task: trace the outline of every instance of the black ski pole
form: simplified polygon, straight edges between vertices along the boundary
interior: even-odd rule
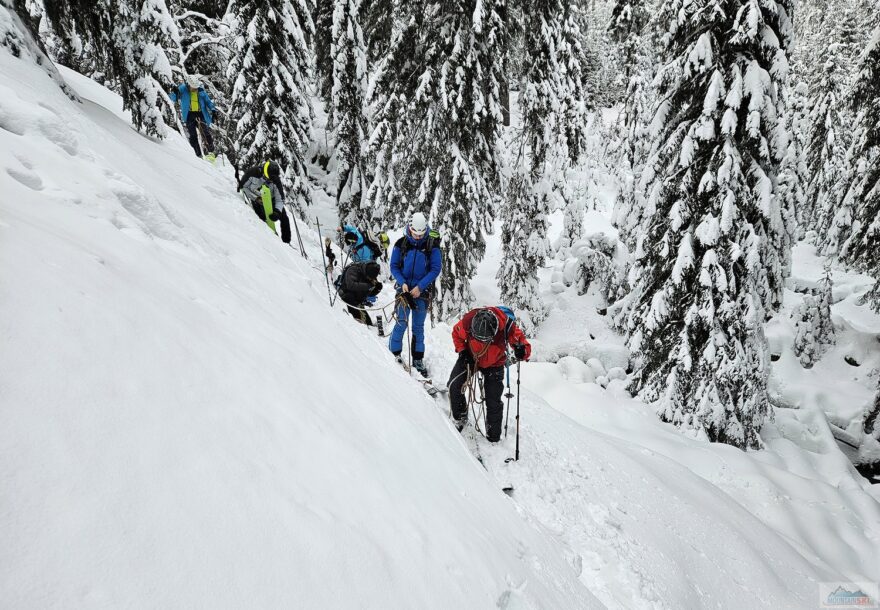
[[[507,410],[505,420],[505,426],[504,430],[505,438],[506,439],[508,435],[508,428],[510,409],[510,400],[513,395],[510,389],[510,367],[508,364],[506,367],[506,386],[507,391],[505,397],[507,400]]]
[[[328,294],[328,300],[332,308],[333,302],[329,282],[328,269],[323,248],[321,251],[322,261],[324,265],[325,282],[327,286]],[[319,244],[321,243],[322,239],[319,219],[316,216],[316,222],[317,230],[319,237]]]
[[[515,460],[518,461],[519,459],[519,446],[520,402],[520,363],[518,360],[517,365],[517,403],[516,426],[516,437]]]
[[[411,329],[413,316],[410,310],[407,314],[407,330],[408,352],[408,369],[411,373],[412,367],[412,352],[413,344],[412,333]]]
[[[298,226],[295,220],[294,224],[295,226],[300,247],[303,257],[307,259],[308,261],[308,258],[304,245],[302,238],[298,229]]]
[[[301,255],[308,260],[308,257],[305,251],[302,239],[298,228],[298,224],[296,219],[296,215],[292,206],[290,206],[291,214],[293,221],[297,237]]]

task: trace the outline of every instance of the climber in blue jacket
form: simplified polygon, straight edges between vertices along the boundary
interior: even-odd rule
[[[395,244],[391,254],[390,267],[391,273],[396,282],[398,294],[403,296],[397,307],[396,320],[389,342],[389,349],[401,362],[402,342],[407,326],[410,309],[412,313],[412,326],[413,344],[411,348],[412,365],[423,377],[428,377],[428,371],[423,361],[425,351],[424,326],[434,289],[434,283],[442,270],[442,255],[440,247],[441,236],[428,226],[426,217],[420,212],[415,212],[404,230],[404,234]]]
[[[191,75],[173,91],[169,95],[172,102],[177,102],[180,107],[182,120],[188,129],[189,141],[197,156],[202,158],[202,152],[199,143],[197,131],[201,125],[207,151],[205,158],[213,163],[215,159],[213,138],[211,134],[212,114],[216,109],[208,94],[201,85],[199,77],[195,75]]]
[[[368,262],[375,261],[379,256],[379,245],[365,238],[365,234],[355,227],[344,223],[338,230],[342,233],[344,242],[347,248],[349,256],[352,262]]]

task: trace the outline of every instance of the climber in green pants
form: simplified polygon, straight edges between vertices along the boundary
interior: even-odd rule
[[[249,169],[243,173],[238,183],[238,191],[242,193],[248,203],[252,205],[256,214],[267,223],[270,228],[275,232],[275,221],[280,221],[281,227],[281,236],[284,243],[289,243],[291,239],[290,222],[284,208],[284,192],[281,180],[281,168],[275,161],[267,161]]]

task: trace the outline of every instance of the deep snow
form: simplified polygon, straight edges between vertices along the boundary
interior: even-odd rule
[[[154,142],[131,129],[115,95],[67,69],[61,72],[85,102],[69,101],[42,71],[0,52],[0,317],[3,327],[0,362],[0,607],[550,608],[815,607],[821,581],[880,580],[880,510],[875,493],[854,471],[831,437],[821,409],[782,409],[764,431],[767,451],[749,453],[687,437],[657,420],[650,408],[626,395],[621,379],[595,383],[626,362],[626,349],[597,312],[597,295],[545,291],[554,309],[535,342],[546,361],[522,365],[522,460],[507,464],[514,438],[483,450],[489,471],[480,468],[447,420],[443,400],[432,400],[398,368],[375,334],[328,305],[316,234],[301,224],[310,260],[280,242],[236,197],[230,168],[196,160],[183,137]],[[449,326],[440,322],[430,333],[428,363],[440,379],[453,364]],[[499,244],[493,237],[474,289],[482,303],[493,301]],[[316,213],[332,234],[332,214],[318,185]],[[588,213],[590,230],[609,230],[603,215]],[[499,492],[501,482],[516,484],[512,499]]]

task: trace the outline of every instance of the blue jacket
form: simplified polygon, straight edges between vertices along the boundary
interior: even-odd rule
[[[366,245],[363,235],[355,226],[345,224],[342,228],[344,233],[354,233],[357,237],[357,242],[349,247],[349,255],[352,262],[368,262],[376,260],[377,256],[373,249]]]
[[[416,240],[407,232],[396,242],[392,252],[390,263],[390,270],[399,287],[406,284],[410,289],[417,285],[422,294],[429,288],[440,274],[442,267],[442,256],[439,235],[428,228],[423,238]],[[433,239],[433,246],[430,253],[425,252],[428,239]],[[404,240],[408,241],[406,254],[402,255]]]
[[[190,90],[186,83],[178,85],[175,91],[172,91],[169,96],[172,102],[178,102],[181,109],[182,122],[186,123],[190,109]],[[212,121],[211,115],[216,109],[212,101],[206,91],[200,86],[198,92],[199,105],[206,125],[211,125]]]

